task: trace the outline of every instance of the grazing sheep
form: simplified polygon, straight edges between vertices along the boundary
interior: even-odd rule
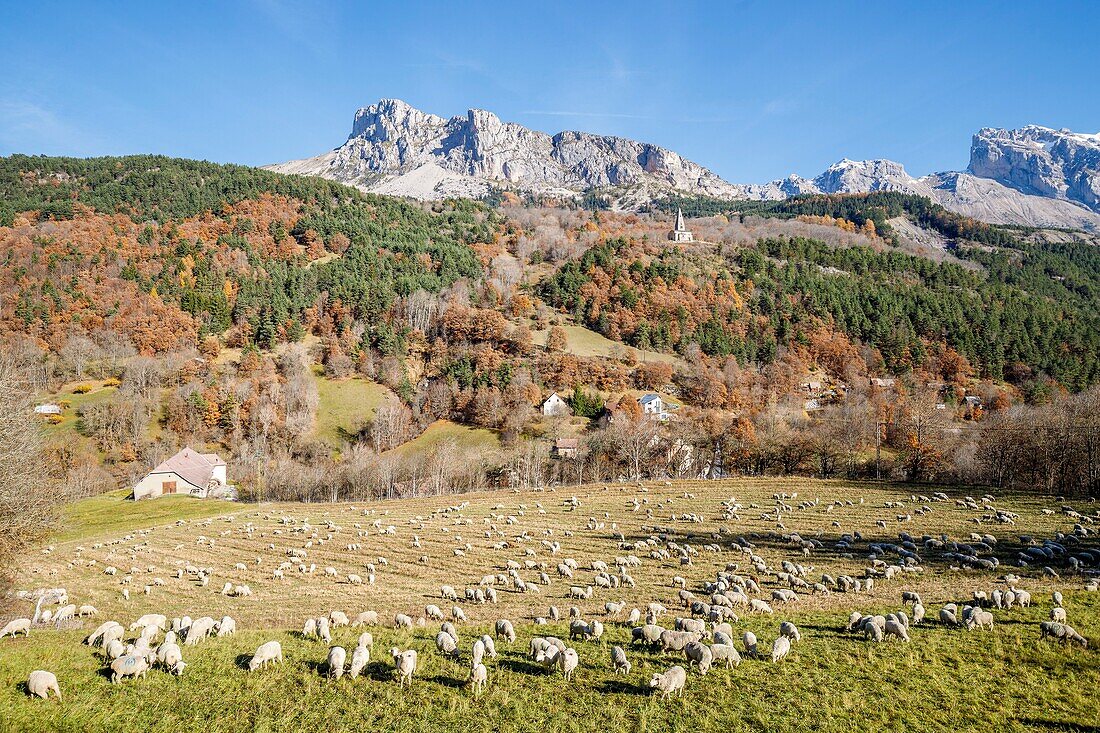
[[[911,641],[906,626],[899,620],[895,618],[888,618],[884,626],[884,631],[886,636],[895,636],[905,643]],[[875,628],[878,628],[876,624]]]
[[[301,633],[303,637],[309,637],[316,636],[317,632],[317,620],[314,618],[308,618],[305,622]]]
[[[1040,640],[1050,637],[1064,644],[1068,642],[1072,642],[1078,644],[1084,648],[1088,648],[1088,641],[1069,625],[1051,621],[1040,622]]]
[[[413,619],[409,616],[402,613],[397,613],[394,618],[394,629],[403,629],[401,628],[412,629],[414,626]]]
[[[660,642],[661,636],[666,630],[660,626],[653,624],[646,624],[640,627],[636,627],[632,629],[632,637],[631,644],[638,643],[642,643],[654,645]]]
[[[157,626],[163,629],[168,627],[167,617],[162,614],[145,614],[139,618],[129,626],[128,630],[131,631],[149,626]]]
[[[353,650],[351,663],[349,670],[349,676],[354,679],[359,676],[366,667],[370,659],[370,652],[368,646],[360,645]]]
[[[611,660],[613,668],[616,673],[629,674],[631,670],[631,664],[627,658],[625,651],[619,646],[613,646],[611,649]]]
[[[329,619],[332,627],[350,626],[349,620],[346,614],[342,611],[332,610],[329,615]]]
[[[456,658],[459,654],[455,638],[450,634],[445,631],[441,631],[436,635],[435,642],[438,651],[445,656]]]
[[[691,642],[700,641],[701,635],[693,632],[681,632],[664,630],[661,634],[659,640],[663,651],[683,651],[687,644]]]
[[[919,601],[913,605],[913,616],[912,623],[915,625],[921,623],[925,617],[925,608]]]
[[[773,644],[771,652],[771,661],[775,663],[783,659],[789,652],[791,648],[790,640],[784,636],[779,636]]]
[[[497,659],[497,652],[495,648],[495,643],[492,636],[487,635],[483,635],[480,639],[484,646],[486,656],[490,659]]]
[[[236,632],[236,625],[235,620],[228,616],[224,616],[221,621],[217,623],[216,637],[221,637],[231,635]]]
[[[800,641],[800,632],[794,624],[790,622],[785,621],[780,624],[779,631],[780,635],[788,638],[793,641]]]
[[[395,668],[399,678],[399,686],[403,686],[407,684],[411,687],[411,681],[417,665],[417,651],[413,649],[402,651],[394,647],[390,649],[390,656],[394,660]]]
[[[682,696],[686,682],[687,674],[683,667],[677,665],[672,667],[663,673],[656,673],[650,678],[649,687],[660,693],[662,699],[666,699],[672,695]]]
[[[437,606],[433,604],[430,604],[425,607],[425,615],[428,619],[433,620],[441,621],[445,620],[445,616],[442,610]]]
[[[750,611],[759,613],[772,614],[773,610],[767,602],[759,599],[750,599]]]
[[[690,665],[697,665],[701,675],[706,675],[713,663],[713,656],[709,647],[699,642],[690,642],[684,646],[685,656]]]
[[[35,670],[29,674],[27,682],[27,690],[29,695],[38,697],[44,699],[48,699],[51,690],[55,693],[59,701],[63,699],[56,676],[50,672],[42,670]]]
[[[78,611],[78,615],[81,617],[94,616],[98,615],[98,610],[94,606],[90,605],[81,605]]]
[[[112,639],[104,645],[104,655],[106,659],[114,660],[122,656],[125,652],[125,647],[120,639]]]
[[[477,665],[482,663],[486,652],[486,648],[482,639],[478,638],[474,642],[471,649],[471,667],[477,666]]]
[[[743,635],[742,639],[746,654],[749,658],[757,658],[758,654],[758,640],[754,633],[750,631],[746,631]]]
[[[516,633],[513,625],[511,621],[507,619],[498,619],[495,625],[495,633],[498,638],[504,638],[507,643],[514,643],[516,637]]]
[[[85,638],[84,643],[91,646],[95,646],[104,644],[110,640],[103,637],[105,633],[117,626],[119,630],[113,638],[120,638],[125,633],[123,627],[115,621],[107,621],[101,625],[87,637]]]
[[[472,665],[469,680],[469,684],[472,686],[475,697],[479,696],[484,687],[487,682],[487,670],[484,664],[479,662]]]
[[[959,624],[956,616],[957,608],[954,604],[949,604],[939,611],[939,619],[942,624],[950,626],[958,626]]]
[[[178,662],[182,660],[182,654],[178,644],[166,642],[159,647],[156,652],[156,661],[163,667],[167,669],[171,668]]]
[[[576,651],[572,648],[568,648],[557,655],[558,665],[566,680],[571,680],[572,674],[579,663],[579,657]]]
[[[741,662],[741,656],[732,644],[721,644],[715,643],[709,647],[713,662],[724,661],[726,668],[738,667]]]
[[[249,671],[254,672],[261,668],[271,661],[283,662],[283,655],[281,645],[278,641],[269,641],[259,646],[253,656],[249,663]]]
[[[193,645],[206,638],[213,629],[216,623],[214,619],[210,617],[202,617],[195,620],[188,629],[185,639],[185,645]]]
[[[1067,620],[1067,615],[1065,609],[1061,607],[1056,607],[1051,609],[1050,614],[1050,620],[1063,623]]]
[[[31,626],[31,619],[25,618],[19,618],[11,621],[0,630],[0,638],[10,635],[14,637],[21,631],[25,636],[29,636],[29,630]]]
[[[110,666],[111,672],[111,683],[117,683],[126,677],[145,677],[149,667],[147,660],[144,656],[136,655],[125,655],[113,660]]]
[[[378,614],[374,611],[365,611],[358,614],[352,626],[357,627],[363,625],[371,625],[369,626],[377,625],[378,621]]]
[[[339,679],[343,676],[346,659],[346,652],[344,648],[339,646],[334,646],[330,648],[327,660],[327,667],[328,669],[327,676],[332,679]]]
[[[973,608],[966,618],[965,626],[968,630],[988,628],[991,632],[993,630],[994,620],[992,613],[978,608]]]

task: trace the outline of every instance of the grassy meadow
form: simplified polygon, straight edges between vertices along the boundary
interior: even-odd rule
[[[878,582],[872,592],[805,595],[787,605],[773,602],[774,616],[738,610],[735,637],[751,629],[768,649],[783,619],[796,623],[803,637],[778,664],[746,658],[737,669],[714,668],[706,677],[690,670],[684,697],[665,701],[647,693],[651,674],[685,662],[683,655],[629,647],[630,626],[603,613],[604,602],[623,599],[628,609],[658,600],[669,609],[658,622],[669,629],[681,614],[672,577],[680,574],[695,593],[729,563],[755,575],[746,555],[730,550],[733,537],[746,536],[771,568],[785,559],[811,566],[806,578],[859,573],[867,563],[867,542],[896,540],[899,531],[967,539],[971,532],[995,534],[1000,559],[1015,558],[1025,534],[1040,539],[1074,527],[1057,500],[1006,495],[992,502],[1019,515],[1015,525],[977,525],[978,513],[949,501],[928,503],[932,510],[918,516],[909,486],[770,479],[603,485],[525,493],[497,492],[355,504],[238,504],[177,498],[133,504],[108,495],[75,504],[50,546],[29,559],[18,588],[66,586],[72,603],[92,603],[100,612],[74,628],[35,627],[28,638],[0,639],[0,730],[132,730],[665,731],[1095,730],[1100,724],[1100,593],[1085,591],[1083,576],[1043,577],[1037,568],[1001,568],[994,572],[955,569],[936,552],[923,552],[922,571]],[[182,648],[189,668],[178,680],[159,670],[112,687],[99,654],[79,641],[106,618],[128,624],[146,612],[237,618],[238,634]],[[484,574],[501,574],[507,561],[545,563],[552,582],[526,594],[498,587],[499,604],[459,603],[471,620],[458,625],[460,661],[445,660],[434,649],[437,622],[398,632],[390,628],[394,612],[423,617],[425,604],[454,605],[440,599],[439,586],[475,587]],[[303,620],[336,610],[379,612],[371,663],[362,679],[325,680],[326,643],[299,635]],[[602,640],[572,642],[582,661],[571,682],[532,663],[525,652],[532,635],[569,636],[566,622],[537,626],[551,604],[606,622]],[[935,617],[944,602],[969,600],[973,591],[1007,587],[997,579],[1010,570],[1023,576],[1015,585],[1033,592],[1032,607],[994,611],[994,631],[967,631],[938,624]],[[900,610],[902,590],[920,591],[930,618],[911,630],[912,642],[872,644],[842,630],[849,613]],[[500,617],[515,621],[519,639],[488,663],[490,684],[478,700],[465,685],[470,644]],[[568,600],[568,586],[591,583],[591,562],[628,555],[637,554],[642,565],[628,569],[637,586],[596,590],[590,600]],[[1038,622],[1048,617],[1053,589],[1063,592],[1070,623],[1091,641],[1087,650],[1038,640]],[[660,536],[698,549],[689,567],[623,544]],[[57,673],[65,701],[29,699],[22,685],[33,668]],[[398,688],[387,651],[392,646],[418,649],[419,665],[411,690]],[[247,660],[260,642],[280,640],[286,662],[257,673],[246,672]],[[315,574],[287,570],[282,581],[271,576],[289,549],[305,549]],[[628,676],[613,673],[608,652],[614,643],[625,647],[634,667]],[[208,587],[173,572],[185,562],[214,568]],[[779,528],[769,510],[778,491],[796,495]],[[824,545],[806,558],[783,535],[795,531]],[[225,581],[250,585],[254,596],[234,599],[218,592]],[[841,534],[859,531],[865,540],[848,554],[834,546]],[[553,568],[565,557],[581,565],[573,580],[559,578]],[[340,627],[333,638],[350,652],[361,629]],[[736,519],[720,519],[721,503],[735,497],[743,506]],[[367,575],[366,564],[375,565],[375,584],[351,585],[347,573]],[[120,594],[122,576],[133,567],[129,601]],[[778,586],[774,578],[759,576],[765,600]],[[155,576],[167,581],[145,596],[140,589]],[[535,582],[538,570],[523,568],[522,578]],[[120,568],[118,577],[102,574],[107,563]],[[854,503],[828,509],[835,498]],[[561,543],[553,554],[542,540]]]

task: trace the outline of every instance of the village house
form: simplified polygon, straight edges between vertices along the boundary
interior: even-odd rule
[[[665,407],[663,401],[658,394],[648,393],[639,398],[638,401],[642,409],[643,414],[652,415],[660,415],[665,412]]]
[[[48,403],[35,406],[34,413],[40,415],[61,415],[63,411],[61,406],[57,404]]]
[[[571,411],[567,402],[554,391],[542,404],[541,411],[544,416],[568,416]]]
[[[556,440],[554,447],[554,454],[559,458],[567,458],[572,459],[577,457],[579,453],[579,440],[576,438],[560,438]]]
[[[202,454],[186,447],[154,468],[133,487],[133,499],[138,500],[166,495],[184,494],[204,498],[227,487],[227,465],[217,454]]]

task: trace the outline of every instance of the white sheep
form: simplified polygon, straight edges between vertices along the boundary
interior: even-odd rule
[[[475,697],[479,695],[487,682],[487,670],[484,664],[479,662],[472,665],[469,681],[472,687]]]
[[[178,644],[166,642],[159,647],[156,652],[156,661],[163,667],[170,670],[178,662],[182,660],[182,653]]]
[[[613,668],[616,673],[629,674],[631,670],[631,664],[627,658],[626,654],[622,647],[614,645],[611,649],[611,660]]]
[[[339,646],[334,646],[330,648],[327,659],[328,673],[328,677],[334,679],[339,679],[343,676],[346,658],[346,652],[344,648]]]
[[[249,663],[249,671],[254,672],[261,668],[271,661],[283,662],[283,655],[281,645],[278,641],[269,641],[259,646],[253,656]]]
[[[558,665],[566,680],[571,680],[573,672],[579,663],[579,657],[576,651],[570,647],[558,654]]]
[[[110,664],[111,672],[111,683],[119,683],[124,678],[130,676],[135,677],[140,676],[145,677],[149,667],[146,657],[139,655],[123,655],[115,660]]]
[[[236,624],[234,619],[228,616],[224,616],[221,621],[217,623],[216,637],[221,637],[231,635],[236,632]]]
[[[63,699],[56,676],[50,672],[42,670],[35,670],[29,674],[27,682],[27,690],[29,695],[38,697],[44,699],[48,699],[51,690],[55,693],[59,701]]]
[[[801,637],[798,628],[791,622],[784,621],[780,624],[779,631],[780,635],[788,638],[793,641],[800,641]]]
[[[25,636],[29,636],[29,630],[31,626],[31,619],[27,618],[19,618],[11,621],[0,630],[0,639],[9,635],[15,637],[21,631]]]
[[[360,645],[353,650],[351,663],[348,675],[352,678],[358,677],[368,664],[370,659],[370,652],[368,646]]]
[[[789,652],[791,648],[791,642],[786,636],[779,636],[773,644],[771,654],[771,661],[775,663],[783,659]]]
[[[705,676],[708,672],[713,662],[713,656],[709,647],[700,642],[690,642],[685,645],[683,650],[690,667],[692,665],[697,665],[700,674]]]
[[[396,671],[399,677],[399,685],[403,686],[407,683],[411,688],[411,682],[417,666],[417,654],[416,650],[412,649],[401,651],[394,646],[389,652],[394,661]]]
[[[663,673],[656,673],[650,678],[649,686],[660,693],[662,698],[666,699],[672,695],[682,696],[686,682],[687,674],[683,667],[677,665],[672,667]]]

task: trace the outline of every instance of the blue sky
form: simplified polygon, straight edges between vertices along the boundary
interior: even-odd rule
[[[761,182],[793,173],[812,176],[840,158],[895,158],[915,174],[966,167],[971,134],[983,126],[1011,127],[1034,123],[1092,133],[1100,130],[1100,63],[1096,54],[1100,2],[861,2],[572,3],[568,2],[321,3],[274,0],[240,2],[34,3],[0,0],[0,155],[16,152],[87,156],[151,152],[226,162],[261,164],[314,155],[341,144],[349,132],[354,111],[383,97],[396,97],[433,114],[452,116],[476,106],[547,133],[571,128],[625,136],[669,147],[736,182]]]

